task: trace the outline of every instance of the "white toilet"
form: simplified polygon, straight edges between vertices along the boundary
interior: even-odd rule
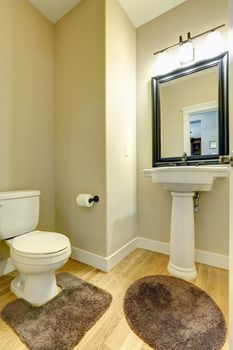
[[[52,232],[35,231],[39,220],[39,205],[40,191],[11,191],[9,192],[0,192],[0,240],[4,240],[10,247],[12,261],[19,273],[19,274],[11,283],[11,290],[16,296],[24,299],[30,303],[36,305],[40,305],[45,303],[56,295],[59,289],[56,283],[55,271],[66,263],[70,256],[71,252],[70,240],[64,235]]]

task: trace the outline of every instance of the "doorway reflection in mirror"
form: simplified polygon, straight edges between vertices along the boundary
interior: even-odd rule
[[[209,155],[218,154],[219,150],[218,149],[218,113],[217,109],[213,109],[213,110],[201,112],[194,113],[189,115],[190,135],[190,149],[187,154],[192,156],[203,155]]]

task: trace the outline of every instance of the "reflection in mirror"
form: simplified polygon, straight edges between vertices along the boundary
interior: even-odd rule
[[[195,113],[190,113],[188,117],[188,130],[187,135],[184,135],[184,149],[189,156],[202,155],[209,155],[218,154],[218,106],[212,109],[207,109],[203,111],[198,111]],[[186,142],[188,143],[186,147]]]
[[[161,111],[161,152],[162,157],[174,157],[185,152],[189,155],[204,155],[211,154],[211,150],[207,149],[207,145],[209,141],[216,140],[216,134],[218,135],[216,120],[216,116],[218,116],[218,68],[214,67],[206,70],[166,82],[162,83],[160,89]],[[212,132],[208,129],[211,128]]]
[[[224,54],[215,59],[201,62],[190,67],[181,69],[167,75],[152,78],[153,98],[154,130],[154,166],[162,162],[181,161],[181,156],[184,151],[187,154],[189,161],[206,160],[216,160],[220,154],[227,153],[228,143],[227,118],[227,80],[226,78],[227,54]]]

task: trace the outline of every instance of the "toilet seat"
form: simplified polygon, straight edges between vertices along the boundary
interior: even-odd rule
[[[14,238],[11,245],[12,252],[16,253],[15,254],[27,257],[50,257],[59,254],[70,248],[70,242],[68,238],[64,235],[58,233],[52,232],[38,231],[34,231]]]
[[[14,264],[19,273],[19,275],[11,281],[11,289],[16,296],[25,300],[32,304],[39,305],[43,304],[54,297],[58,292],[58,287],[56,283],[55,271],[65,265],[71,254],[71,247],[69,239],[64,235],[52,232],[35,231],[15,237],[11,242],[11,257]]]

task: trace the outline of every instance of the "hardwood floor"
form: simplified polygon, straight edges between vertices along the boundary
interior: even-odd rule
[[[93,284],[106,290],[112,294],[113,298],[111,306],[99,321],[87,333],[81,341],[75,348],[77,350],[147,350],[152,349],[140,339],[131,331],[124,317],[122,306],[125,291],[132,282],[141,277],[154,274],[163,274],[168,275],[166,268],[168,261],[168,257],[164,255],[140,249],[137,249],[112,270],[108,273],[105,273],[86,265],[70,259],[69,261],[61,271],[67,271]],[[193,282],[205,291],[212,297],[222,310],[228,323],[228,271],[211,267],[206,265],[197,264],[198,272],[198,278]],[[27,348],[19,339],[15,333],[0,319],[0,350],[26,350]],[[16,298],[10,290],[10,283],[16,272],[0,277],[0,310],[7,304]],[[222,350],[229,350],[229,344],[227,340]]]

